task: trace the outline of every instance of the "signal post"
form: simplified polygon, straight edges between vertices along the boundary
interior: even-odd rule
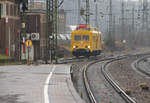
[[[27,61],[27,65],[30,65],[29,56],[29,49],[31,49],[32,43],[32,41],[30,40],[26,40],[26,45],[27,49],[28,53],[27,51],[28,56]]]

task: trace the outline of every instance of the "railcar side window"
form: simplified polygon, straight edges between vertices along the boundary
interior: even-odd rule
[[[75,41],[80,41],[81,40],[81,36],[79,35],[75,35],[74,38]]]
[[[89,36],[87,35],[83,35],[83,41],[89,41]]]

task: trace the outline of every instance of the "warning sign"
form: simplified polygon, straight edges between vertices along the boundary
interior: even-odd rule
[[[31,47],[32,45],[32,41],[30,40],[26,40],[26,47]]]

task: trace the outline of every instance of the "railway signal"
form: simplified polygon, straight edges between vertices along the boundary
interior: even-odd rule
[[[78,18],[78,22],[80,25],[80,16],[82,16],[82,17],[85,22],[85,24],[90,24],[90,7],[89,0],[86,0],[86,8],[80,8],[80,0],[78,0],[79,11]]]
[[[28,11],[28,3],[24,1],[22,4],[22,10],[24,13],[27,9]]]
[[[57,48],[58,50],[57,44],[58,46],[57,41],[57,37],[58,33],[57,29],[58,29],[57,27],[58,23],[57,25],[58,13],[58,8],[63,4],[64,0],[62,0],[58,5],[58,0],[46,0],[46,51],[45,55],[46,63],[50,57],[51,64],[53,60],[53,58],[56,62],[57,64],[57,51],[58,53]],[[52,38],[49,38],[50,37]]]
[[[22,25],[21,30],[21,37],[20,35],[21,39],[20,37],[21,41],[20,42],[23,46],[23,50],[24,52],[22,53],[25,53],[25,44],[26,30],[26,26],[25,22],[26,10],[28,10],[28,0],[23,0],[20,5],[21,7],[21,21]],[[20,59],[21,59],[21,58],[20,57]]]

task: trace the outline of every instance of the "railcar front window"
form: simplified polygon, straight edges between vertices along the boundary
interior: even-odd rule
[[[83,38],[84,41],[89,41],[89,36],[88,35],[84,35]]]
[[[79,35],[75,35],[74,38],[75,41],[80,41],[81,40],[81,36]]]

